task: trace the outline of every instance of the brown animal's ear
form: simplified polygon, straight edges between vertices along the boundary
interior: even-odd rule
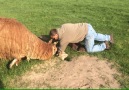
[[[51,38],[48,43],[51,44],[53,40]]]

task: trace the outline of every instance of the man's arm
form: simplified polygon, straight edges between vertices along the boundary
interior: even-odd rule
[[[69,55],[64,52],[66,48],[69,43],[65,42],[64,44],[61,40],[60,43],[60,45],[58,53],[59,57],[63,60]]]
[[[63,52],[65,52],[65,50],[67,46],[69,43],[68,42],[64,42],[62,39],[60,42],[60,50]]]

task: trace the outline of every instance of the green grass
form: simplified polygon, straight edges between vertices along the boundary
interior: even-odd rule
[[[129,44],[129,0],[78,0],[0,0],[0,15],[1,17],[14,18],[21,22],[28,27],[28,29],[38,36],[42,34],[48,34],[50,30],[50,29],[60,27],[62,24],[67,23],[71,23],[86,22],[92,24],[92,25],[97,32],[103,33],[105,34],[109,34],[113,33],[114,35],[115,43],[110,51],[105,51],[97,53],[93,53],[89,55],[91,55],[96,56],[100,58],[106,58],[115,63],[119,65],[116,66],[119,66],[119,70],[124,74],[123,79],[119,79],[120,82],[123,88],[129,88],[129,48],[128,50]],[[35,64],[41,63],[43,62],[37,61],[32,61],[29,63],[25,61],[24,62],[20,64],[20,66],[9,71],[6,67],[8,61],[0,60],[0,86],[1,88],[4,84],[4,87],[8,87],[7,85],[9,78],[15,78],[15,76],[20,75],[30,68],[31,66]],[[70,58],[76,55],[79,55],[79,53],[75,52],[68,48],[67,48],[66,52],[70,54]]]

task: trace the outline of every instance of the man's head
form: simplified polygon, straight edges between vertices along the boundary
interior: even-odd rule
[[[56,29],[52,29],[49,34],[52,39],[58,40],[59,38],[59,36]]]

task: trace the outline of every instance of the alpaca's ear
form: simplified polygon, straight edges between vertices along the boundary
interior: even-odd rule
[[[52,39],[50,39],[48,43],[51,44],[52,43]]]

